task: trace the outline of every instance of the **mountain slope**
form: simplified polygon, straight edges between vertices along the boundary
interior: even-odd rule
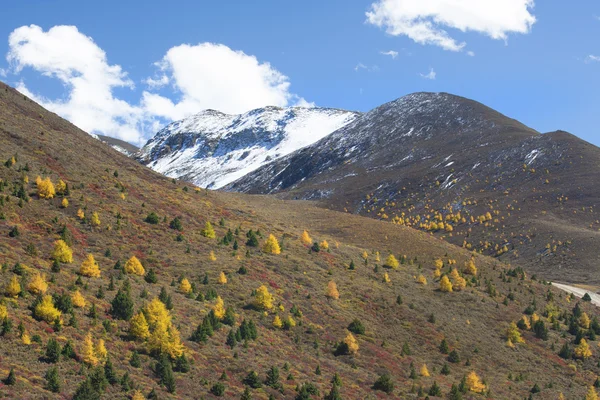
[[[416,93],[386,104],[373,110],[318,142],[267,165],[229,185],[225,189],[250,193],[277,193],[284,198],[316,199],[326,207],[392,221],[432,232],[452,242],[510,262],[519,261],[546,278],[577,282],[600,283],[599,256],[596,251],[600,225],[597,210],[600,193],[600,149],[564,132],[556,132],[543,135],[476,102],[448,94]],[[447,228],[431,222],[441,219],[452,226]],[[479,219],[489,213],[491,218]]]
[[[107,144],[116,150],[128,156],[132,156],[139,151],[138,147],[122,140],[102,135],[92,135],[97,137],[101,141]]]
[[[355,119],[360,114],[341,110],[322,108],[289,108],[265,107],[240,115],[228,115],[212,110],[206,110],[183,120],[172,123],[157,133],[141,150],[137,157],[140,161],[156,171],[167,176],[186,180],[202,187],[219,188],[241,177],[268,162],[277,159],[318,140]]]
[[[321,398],[332,390],[335,373],[340,398],[416,398],[430,391],[430,398],[445,396],[467,375],[474,373],[484,379],[489,398],[526,398],[535,384],[541,391],[538,398],[556,398],[561,391],[567,398],[582,398],[599,373],[596,335],[584,327],[578,336],[589,339],[592,355],[581,360],[559,358],[555,353],[566,344],[572,351],[580,312],[596,320],[599,311],[586,302],[574,309],[574,301],[553,288],[491,258],[477,255],[407,227],[319,208],[309,203],[201,190],[161,176],[100,142],[6,86],[0,85],[0,176],[0,233],[2,326],[0,336],[0,391],[5,398],[73,398],[77,390],[88,390],[88,398],[130,398],[139,393],[156,398],[240,398],[246,389],[257,399]],[[150,317],[157,314],[146,306],[158,296],[172,306],[168,316],[151,323],[152,339],[134,339],[121,313],[145,309]],[[525,308],[533,310],[549,330],[543,339],[544,330],[519,330],[526,342],[506,346],[506,327],[521,318]],[[189,365],[188,373],[183,362],[160,357],[150,350],[165,328],[172,339],[178,330]],[[435,273],[441,259],[440,273],[449,274],[454,265],[467,280],[465,289],[441,293]],[[37,314],[37,291],[45,291],[63,311],[60,319],[46,322]],[[216,294],[223,300],[228,315],[204,337],[193,339],[197,328],[218,305]],[[34,182],[38,175],[57,184],[62,179],[70,191],[52,198],[41,198]],[[65,240],[73,251],[73,262],[53,262],[51,255],[57,239]],[[334,354],[354,319],[352,326],[358,350],[349,354]],[[273,308],[255,310],[256,290],[263,284],[273,296]],[[281,244],[282,254],[268,254],[260,250],[268,234],[274,234]],[[81,267],[90,253],[98,264],[101,276],[83,276]],[[131,275],[124,266],[133,254],[141,261],[147,276]],[[256,325],[256,338],[235,339],[243,320]],[[113,368],[93,363],[102,338]],[[374,388],[375,381],[387,372],[393,385],[389,396]],[[305,228],[321,246],[317,253],[299,240]],[[76,356],[56,355],[53,339],[63,349],[70,341]],[[382,266],[389,253],[401,261],[396,269]],[[258,232],[259,248],[246,244],[249,231]],[[215,239],[201,234],[208,220],[214,224]],[[471,258],[479,269],[474,276],[462,272]],[[84,343],[88,333],[97,349],[86,354]],[[31,284],[39,273],[46,277],[47,288]],[[278,367],[279,379],[265,380],[270,367]],[[340,296],[327,296],[329,282],[335,282]],[[465,386],[464,399],[483,398]],[[284,330],[273,325],[276,315],[288,324]],[[86,305],[67,300],[79,292]],[[114,299],[130,298],[130,307]],[[21,291],[12,291],[14,280],[21,285]],[[600,334],[600,326],[595,322],[589,327]],[[424,284],[414,279],[421,274],[428,282]],[[253,370],[259,378],[247,380]],[[15,380],[6,379],[12,368]]]

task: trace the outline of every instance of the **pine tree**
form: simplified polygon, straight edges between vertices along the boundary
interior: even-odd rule
[[[160,384],[165,386],[169,393],[174,393],[176,388],[175,381],[171,364],[167,356],[163,354],[160,357],[155,367],[155,371],[159,379]]]
[[[124,267],[124,272],[128,274],[130,274],[142,276],[145,274],[145,270],[143,266],[139,260],[136,256],[132,256],[126,263]]]
[[[446,275],[445,275],[441,278],[440,283],[440,290],[443,292],[451,292],[453,291],[453,287],[452,284]]]
[[[449,347],[445,338],[441,341],[439,348],[440,352],[440,353],[444,354],[448,354],[449,352]]]
[[[243,392],[241,398],[240,396],[240,400],[252,400],[253,398],[249,388],[247,387],[246,387]]]
[[[149,327],[143,312],[139,312],[139,313],[132,317],[130,321],[129,334],[136,339],[143,340],[147,339],[150,335]]]
[[[327,292],[326,296],[332,299],[339,299],[339,291],[338,291],[336,283],[334,281],[330,281],[328,284]]]
[[[114,319],[129,320],[133,316],[134,310],[134,303],[131,296],[130,290],[128,285],[124,284],[122,288],[120,288],[111,303],[111,307],[110,312]]]
[[[104,365],[104,374],[107,380],[111,385],[114,385],[119,382],[113,366],[112,361],[108,357]]]
[[[213,228],[211,223],[208,221],[207,221],[204,228],[201,232],[201,235],[207,238],[214,239],[216,236],[216,234]]]
[[[262,251],[265,253],[270,254],[274,254],[276,255],[281,253],[281,250],[278,242],[276,238],[273,234],[270,234],[263,247]]]
[[[305,245],[310,246],[312,243],[312,238],[311,238],[306,230],[304,230],[302,235],[301,238],[301,242]]]
[[[7,377],[4,381],[5,384],[10,386],[15,385],[16,381],[16,375],[13,367],[12,366]]]
[[[36,295],[44,294],[47,290],[48,286],[45,279],[45,276],[37,272],[36,272],[31,280],[28,285],[28,291],[33,294]]]
[[[155,272],[154,273],[154,269],[150,269],[144,278],[147,283],[153,284],[157,283],[158,279]]]
[[[279,381],[280,377],[278,368],[274,366],[272,366],[267,372],[266,377],[265,384],[270,387],[274,388],[278,388],[281,385]]]
[[[391,381],[391,377],[388,373],[384,373],[386,374],[381,375],[375,382],[372,387],[375,391],[376,390],[382,391],[388,394],[392,393],[394,389],[394,384],[392,380]]]
[[[101,273],[99,266],[95,260],[92,254],[88,254],[86,259],[81,265],[79,272],[81,275],[89,277],[100,277]]]
[[[387,268],[397,269],[399,266],[400,265],[398,261],[394,255],[392,254],[390,254],[387,258],[384,264],[384,266],[389,267]]]
[[[244,379],[242,382],[246,385],[254,389],[261,388],[262,384],[258,375],[255,371],[251,370],[248,374]]]
[[[52,367],[47,371],[45,375],[46,385],[46,389],[54,393],[56,393],[60,392],[60,382],[58,372],[58,368],[56,367]]]
[[[61,349],[59,344],[58,343],[55,338],[50,338],[47,344],[46,349],[45,358],[47,362],[52,363],[56,363],[59,361],[61,353]]]
[[[61,239],[54,242],[54,249],[52,253],[52,258],[58,262],[63,263],[69,263],[73,262],[72,251],[65,241]]]
[[[269,293],[268,289],[265,285],[261,285],[256,291],[255,300],[254,305],[255,303],[256,308],[263,310],[269,310],[273,308],[273,296]]]

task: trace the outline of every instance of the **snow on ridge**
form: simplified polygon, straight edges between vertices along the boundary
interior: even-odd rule
[[[238,179],[263,165],[314,143],[325,136],[355,120],[361,114],[336,109],[291,107],[287,108],[273,107],[267,107],[236,115],[228,115],[212,110],[206,110],[182,120],[171,123],[156,134],[140,151],[140,156],[149,167],[167,176],[184,179],[203,187],[218,189]]]

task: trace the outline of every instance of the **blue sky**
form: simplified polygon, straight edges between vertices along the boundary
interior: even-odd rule
[[[217,2],[191,1],[117,1],[25,0],[3,4],[3,22],[0,26],[0,79],[18,88],[82,128],[139,143],[149,138],[161,125],[209,107],[234,114],[265,105],[315,105],[363,111],[415,91],[444,91],[475,99],[542,132],[563,129],[600,146],[600,17],[600,4],[593,0],[564,1],[502,0],[366,0],[282,2],[269,0]]]

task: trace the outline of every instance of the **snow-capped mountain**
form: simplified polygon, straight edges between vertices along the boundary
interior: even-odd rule
[[[171,123],[150,139],[135,157],[154,170],[167,176],[185,180],[202,187],[218,189],[240,178],[267,163],[280,158],[317,141],[334,131],[354,121],[361,113],[327,108],[311,108],[293,107],[289,108],[265,107],[239,115],[229,115],[213,110],[206,110],[182,120]]]

